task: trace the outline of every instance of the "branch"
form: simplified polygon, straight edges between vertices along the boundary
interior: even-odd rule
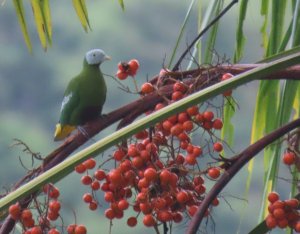
[[[131,123],[134,119],[148,111],[153,110],[156,104],[164,101],[164,97],[170,97],[173,91],[173,83],[175,79],[180,79],[187,85],[193,84],[197,79],[197,85],[193,91],[197,91],[205,88],[219,82],[219,75],[223,73],[229,72],[236,75],[260,66],[264,64],[243,64],[239,65],[221,65],[209,68],[201,68],[193,70],[185,71],[167,72],[166,76],[172,78],[172,82],[157,76],[153,78],[150,82],[158,85],[158,91],[138,99],[92,122],[88,123],[83,127],[88,136],[92,137],[107,127],[121,120],[121,125]],[[29,174],[16,183],[12,190],[14,190],[33,178],[63,161],[73,152],[82,145],[89,140],[79,130],[77,133],[67,138],[65,142],[45,158],[43,165],[33,171],[33,174]],[[281,79],[281,78],[293,80],[300,80],[300,66],[293,66],[293,67],[286,69],[268,76],[266,79]],[[7,234],[13,229],[14,224],[9,215],[0,229],[0,234]],[[34,195],[29,195],[19,202],[22,207],[27,207]]]
[[[239,170],[262,150],[267,146],[276,140],[277,140],[287,133],[296,128],[300,127],[300,118],[299,118],[285,125],[270,133],[253,144],[248,147],[238,155],[232,158],[231,157],[232,163],[227,169],[205,197],[191,221],[187,229],[186,234],[192,234],[197,233],[197,231],[205,214],[206,211],[211,203],[236,174]]]

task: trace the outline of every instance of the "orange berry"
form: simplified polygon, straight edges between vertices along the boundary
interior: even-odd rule
[[[213,168],[208,169],[208,176],[212,178],[213,179],[217,179],[220,175],[220,169],[216,167],[211,167]]]
[[[128,64],[129,68],[128,73],[130,76],[135,76],[137,72],[137,69],[138,71],[140,65],[138,60],[134,59],[133,59],[129,61]]]
[[[20,203],[15,203],[17,204],[10,205],[9,209],[9,213],[14,220],[20,219],[19,218],[21,214],[21,208],[19,204]]]
[[[148,214],[144,216],[143,220],[143,224],[148,227],[150,227],[154,226],[156,222],[154,218],[151,214]]]
[[[128,73],[120,70],[118,70],[115,76],[120,80],[124,80],[128,77]]]
[[[272,192],[268,194],[268,201],[272,203],[274,203],[274,202],[279,200],[279,194],[276,192]]]
[[[284,164],[288,165],[292,165],[295,164],[296,160],[296,155],[292,152],[288,152],[284,154],[282,159]]]
[[[154,88],[152,84],[147,82],[148,83],[144,83],[141,87],[141,93],[146,94],[148,94],[154,91]]]
[[[74,234],[86,234],[87,233],[87,229],[86,228],[84,225],[77,225],[75,228]]]
[[[272,229],[276,227],[277,226],[277,222],[275,218],[271,215],[268,215],[265,221],[266,221],[266,226],[270,229]]]
[[[129,219],[128,217],[127,224],[128,226],[132,227],[136,226],[137,222],[137,221],[136,217],[130,217]]]
[[[218,142],[214,143],[213,147],[214,151],[219,152],[221,152],[223,150],[223,146],[222,143]]]

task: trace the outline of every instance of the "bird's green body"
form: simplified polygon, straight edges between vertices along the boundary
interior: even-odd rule
[[[62,140],[72,132],[77,126],[82,125],[91,120],[95,119],[101,115],[102,109],[106,99],[107,88],[102,74],[99,66],[103,60],[99,61],[99,63],[91,64],[88,63],[87,58],[85,58],[83,64],[83,68],[81,72],[69,82],[64,94],[64,98],[61,106],[61,110],[59,122],[56,127],[54,138],[56,140]],[[107,55],[104,60],[108,59]]]

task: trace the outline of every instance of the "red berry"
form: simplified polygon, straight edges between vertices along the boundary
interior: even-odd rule
[[[107,191],[104,195],[104,197],[105,201],[109,202],[113,202],[114,201],[114,197],[113,192],[109,191]]]
[[[184,95],[183,93],[179,91],[176,91],[172,93],[172,95],[171,99],[174,101],[176,101],[182,99]]]
[[[24,209],[21,213],[21,219],[24,220],[31,220],[32,218],[32,214],[31,210],[27,209]]]
[[[178,202],[184,204],[182,203],[186,203],[189,199],[188,193],[185,191],[181,191],[177,193],[176,198]]]
[[[57,200],[53,200],[49,202],[49,210],[53,212],[58,213],[61,207],[61,205],[59,201]]]
[[[299,204],[299,200],[298,200],[294,198],[287,200],[285,202],[286,205],[294,209],[298,208]]]
[[[43,232],[41,228],[42,227],[36,226],[31,229],[31,234],[42,234]]]
[[[115,151],[113,155],[114,159],[117,161],[121,161],[126,155],[126,153],[121,149],[119,149]]]
[[[52,221],[54,221],[59,217],[59,213],[54,212],[50,210],[49,212],[48,210],[47,218]]]
[[[95,180],[94,180],[91,185],[92,190],[94,190],[95,191],[100,189],[100,185],[99,181]]]
[[[93,180],[92,180],[91,176],[87,175],[83,176],[81,178],[81,183],[85,185],[90,185],[91,184]]]
[[[162,184],[167,184],[170,180],[171,174],[167,169],[163,169],[165,170],[162,170],[159,176],[160,180]]]
[[[266,219],[266,226],[270,229],[272,229],[276,227],[277,225],[276,219],[271,215],[268,215]]]
[[[80,164],[75,167],[75,171],[80,174],[84,173],[86,170],[86,168],[84,164]]]
[[[121,210],[126,210],[129,206],[129,204],[127,200],[123,199],[121,199],[118,203],[118,208]]]
[[[87,229],[86,228],[84,225],[77,225],[75,228],[74,234],[86,234],[87,233]]]
[[[143,224],[148,227],[150,227],[154,226],[156,222],[154,218],[151,214],[148,214],[144,216],[143,220]]]
[[[188,132],[189,132],[194,129],[192,128],[194,127],[193,124],[193,122],[189,120],[188,120],[184,122],[183,125],[183,129]]]
[[[188,154],[185,158],[185,162],[190,165],[194,165],[198,162],[197,161],[196,157],[192,154]]]
[[[276,192],[270,192],[268,195],[268,201],[272,203],[274,203],[274,202],[279,200],[279,194]]]
[[[116,169],[114,169],[110,171],[108,175],[111,182],[112,183],[116,185],[120,184],[122,181],[123,177],[120,170]]]
[[[92,210],[92,211],[97,209],[98,207],[98,203],[94,200],[90,202],[89,205],[89,209]]]
[[[275,218],[278,219],[283,219],[284,218],[286,214],[284,210],[285,209],[279,208],[275,209],[274,209],[272,213]]]
[[[120,70],[118,70],[115,76],[120,80],[124,80],[128,77],[128,73]]]
[[[190,216],[194,216],[197,211],[198,207],[199,206],[193,205],[191,206],[189,206],[188,209],[187,209]]]
[[[129,219],[128,217],[127,224],[128,226],[132,227],[136,226],[137,222],[137,221],[136,217],[130,217]]]
[[[75,229],[77,225],[75,224],[72,224],[68,225],[67,229],[67,233],[70,234],[74,234],[75,233]]]
[[[153,181],[155,181],[158,177],[157,171],[153,168],[147,168],[144,172],[144,176],[146,179],[147,180],[150,182]]]
[[[194,145],[192,154],[196,157],[200,156],[202,153],[202,148],[199,146],[195,146]]]
[[[150,83],[144,83],[141,88],[141,93],[146,94],[148,94],[154,91],[154,88],[152,84]]]
[[[208,169],[208,173],[209,177],[211,177],[213,179],[217,179],[220,175],[220,169],[215,167]]]
[[[94,177],[98,180],[100,181],[106,178],[106,174],[105,171],[104,171],[100,169],[94,172]]]
[[[223,76],[221,77],[221,81],[227,80],[228,79],[232,77],[233,77],[233,75],[229,73],[227,73],[223,74]],[[225,91],[223,94],[223,96],[227,97],[225,96],[231,96],[232,94],[232,90],[227,90],[229,91]]]
[[[82,198],[84,202],[89,203],[93,200],[93,196],[89,193],[85,193],[83,196],[83,198]]]
[[[187,86],[182,82],[176,82],[175,84],[174,82],[173,89],[174,92],[179,91],[183,93],[185,93],[187,89]]]
[[[150,204],[151,203],[146,202],[144,203],[140,203],[139,205],[140,211],[144,214],[150,214],[152,212],[152,208]]]
[[[198,106],[191,106],[193,107],[189,107],[186,111],[190,116],[194,116],[198,114],[199,113],[199,109]]]
[[[60,234],[60,232],[55,228],[51,228],[48,232],[48,234]]]
[[[173,220],[175,223],[179,223],[183,220],[183,216],[181,212],[177,212],[172,214],[173,218]]]
[[[214,120],[213,123],[213,128],[217,130],[218,130],[222,129],[223,125],[223,123],[221,119],[218,118]]]
[[[139,64],[138,60],[134,59],[130,60],[128,63],[129,67],[128,74],[132,76],[135,76],[136,73],[139,68],[140,65]]]
[[[300,221],[298,221],[294,226],[294,228],[296,232],[300,232]]]
[[[14,220],[20,219],[19,218],[21,214],[21,208],[19,204],[20,203],[15,203],[17,204],[10,205],[9,209],[9,213]]]
[[[105,215],[108,219],[112,219],[111,220],[115,218],[115,214],[113,210],[110,208],[109,208],[105,210]]]
[[[83,164],[86,168],[87,169],[93,169],[96,165],[96,160],[92,158],[88,159],[87,160],[83,162]]]
[[[283,159],[282,159],[284,164],[288,165],[292,165],[295,164],[296,160],[296,155],[292,152],[288,152],[283,155]]]
[[[170,211],[166,210],[161,210],[163,211],[158,211],[157,214],[157,219],[162,222],[167,222],[172,220],[173,219],[172,214]]]
[[[218,142],[214,143],[213,147],[214,151],[219,152],[221,152],[223,150],[223,146],[222,143]]]
[[[178,123],[177,124],[173,126],[170,130],[171,134],[175,136],[177,136],[181,133],[182,133],[184,129],[183,128],[182,124]]]
[[[207,121],[212,121],[214,117],[214,113],[210,111],[205,111],[203,114],[204,119]]]

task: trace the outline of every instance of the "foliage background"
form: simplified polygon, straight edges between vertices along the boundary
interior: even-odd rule
[[[45,54],[41,49],[36,31],[30,6],[25,2],[29,30],[33,44],[33,55],[29,54],[23,40],[11,1],[3,1],[0,7],[0,149],[1,164],[0,175],[1,186],[8,186],[23,176],[25,172],[18,160],[19,155],[30,167],[30,158],[22,153],[20,148],[10,146],[15,138],[23,140],[34,150],[46,155],[59,145],[53,142],[53,130],[59,115],[60,104],[64,90],[70,78],[79,73],[84,53],[91,48],[102,48],[114,59],[110,62],[103,64],[102,71],[113,76],[117,69],[116,65],[119,61],[137,58],[141,64],[141,68],[137,78],[139,84],[145,82],[147,78],[158,73],[164,63],[168,62],[183,20],[190,1],[174,0],[158,1],[132,0],[125,2],[125,12],[123,12],[116,1],[93,1],[87,2],[92,31],[86,34],[81,27],[70,1],[50,2],[51,6],[53,25],[53,45]],[[101,212],[90,212],[81,199],[82,194],[86,191],[84,187],[80,185],[80,176],[73,174],[57,184],[61,191],[65,214],[65,223],[74,222],[72,207],[76,213],[78,223],[85,223],[91,233],[97,233],[100,227],[107,234],[109,227],[109,221],[103,217]],[[247,202],[230,196],[243,197],[247,170],[243,170],[232,182],[227,188],[224,194],[232,209],[224,202],[213,212],[213,219],[217,224],[215,232],[229,233],[238,228],[241,210]],[[253,82],[235,91],[234,96],[238,102],[240,108],[234,118],[234,122],[236,126],[236,135],[234,149],[238,151],[249,145],[252,115],[255,101],[257,82]],[[245,32],[247,39],[243,63],[252,63],[262,59],[261,36],[259,32],[262,19],[257,8],[261,1],[254,0],[249,2],[249,7],[245,27]],[[221,20],[218,33],[216,50],[222,57],[225,53],[227,58],[233,57],[233,53],[235,41],[235,29],[238,13],[238,7],[234,6]],[[244,233],[256,224],[259,210],[263,173],[261,169],[261,174],[255,173],[247,208],[240,230]],[[109,90],[104,112],[108,112],[136,98],[135,96],[119,90],[116,83],[110,77],[106,77]],[[192,40],[197,31],[197,2],[190,19],[179,51],[183,50],[188,42]],[[126,218],[114,223],[112,233],[139,233],[143,227],[132,229],[126,226]],[[97,138],[107,135],[115,129],[112,127],[102,132]],[[184,223],[174,229],[174,233],[183,233]],[[257,168],[262,169],[259,160],[254,164]],[[212,232],[212,224],[207,227],[208,233]],[[143,233],[153,233],[153,229],[148,229]],[[205,5],[210,1],[197,1]],[[284,195],[284,185],[280,193]],[[133,85],[128,81],[128,85]]]

